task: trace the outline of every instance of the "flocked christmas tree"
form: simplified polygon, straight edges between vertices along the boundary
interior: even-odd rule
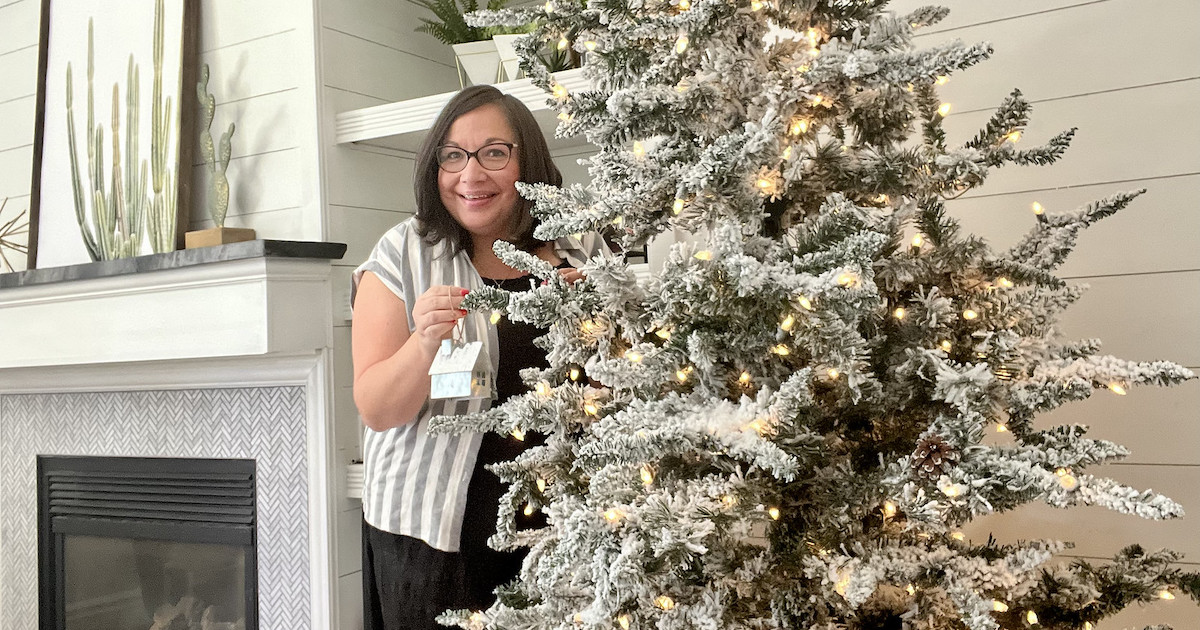
[[[489,609],[446,616],[470,628],[594,630],[641,628],[952,629],[1087,628],[1129,604],[1176,592],[1198,596],[1200,577],[1173,569],[1177,554],[1129,547],[1109,564],[1063,563],[1058,541],[972,544],[957,530],[972,518],[1036,501],[1058,506],[1097,505],[1151,519],[1178,517],[1183,509],[1170,499],[1087,474],[1087,468],[1125,456],[1122,446],[1086,437],[1083,426],[1044,426],[1036,416],[1101,391],[1177,383],[1193,376],[1172,362],[1136,363],[1098,354],[1099,341],[1060,339],[1055,320],[1082,292],[1053,275],[1085,227],[1125,207],[1138,193],[1121,193],[1066,214],[1039,213],[1028,235],[1008,251],[995,252],[948,217],[943,202],[981,185],[992,168],[1051,164],[1068,148],[1070,130],[1033,149],[1015,146],[1031,108],[1015,90],[974,138],[947,138],[936,87],[942,78],[987,59],[988,45],[912,46],[913,31],[945,17],[941,8],[900,15],[885,12],[886,0],[616,0],[551,0],[542,8],[502,11],[479,19],[486,23],[538,21],[524,52],[558,39],[588,56],[584,71],[595,88],[570,94],[534,63],[525,69],[552,97],[563,135],[583,134],[596,147],[589,186],[521,188],[536,201],[542,239],[596,229],[614,230],[627,248],[675,227],[698,235],[674,248],[653,278],[640,281],[620,257],[589,263],[586,281],[568,287],[543,261],[501,246],[501,258],[548,280],[528,294],[477,291],[467,304],[545,326],[551,369],[526,375],[535,391],[481,415],[439,419],[439,430],[539,431],[549,440],[497,471],[512,485],[504,506],[546,513],[548,528],[518,532],[503,508],[494,546],[531,548],[521,578]],[[773,25],[796,35],[766,40]],[[1007,440],[984,440],[999,429]]]

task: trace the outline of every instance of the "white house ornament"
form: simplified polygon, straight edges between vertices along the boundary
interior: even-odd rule
[[[446,399],[489,399],[493,397],[493,381],[488,354],[481,341],[465,342],[447,339],[442,341],[441,345],[428,372],[431,377],[430,398],[435,400]]]

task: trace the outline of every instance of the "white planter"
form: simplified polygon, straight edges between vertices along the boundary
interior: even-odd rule
[[[453,44],[461,73],[465,71],[467,79],[466,83],[473,85],[495,83],[499,77],[500,69],[500,62],[495,43],[491,40]]]
[[[520,78],[519,58],[514,48],[514,44],[517,39],[527,36],[525,34],[502,34],[493,36],[493,40],[497,50],[502,71],[504,75],[504,80],[514,80]]]

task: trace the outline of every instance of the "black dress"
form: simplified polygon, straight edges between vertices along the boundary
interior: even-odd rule
[[[468,489],[459,553],[450,553],[435,549],[418,539],[379,530],[363,522],[364,630],[442,630],[433,620],[443,610],[465,608],[482,611],[494,602],[494,588],[515,579],[526,552],[499,552],[488,547],[486,541],[495,531],[500,499],[506,488],[496,475],[485,468],[489,464],[510,460],[527,448],[542,442],[543,437],[528,431],[523,441],[491,433],[484,435]],[[499,359],[496,382],[497,396],[494,405],[527,391],[518,374],[522,368],[548,366],[544,351],[534,346],[533,339],[545,333],[544,329],[503,318],[497,324]],[[534,275],[511,279],[484,279],[485,283],[512,292],[529,290],[537,281]],[[518,511],[515,515],[520,529],[544,525],[540,512],[529,517]]]

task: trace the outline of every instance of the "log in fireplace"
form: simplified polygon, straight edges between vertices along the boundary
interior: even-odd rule
[[[257,586],[255,464],[254,460],[53,456],[38,457],[39,630],[257,630]]]

